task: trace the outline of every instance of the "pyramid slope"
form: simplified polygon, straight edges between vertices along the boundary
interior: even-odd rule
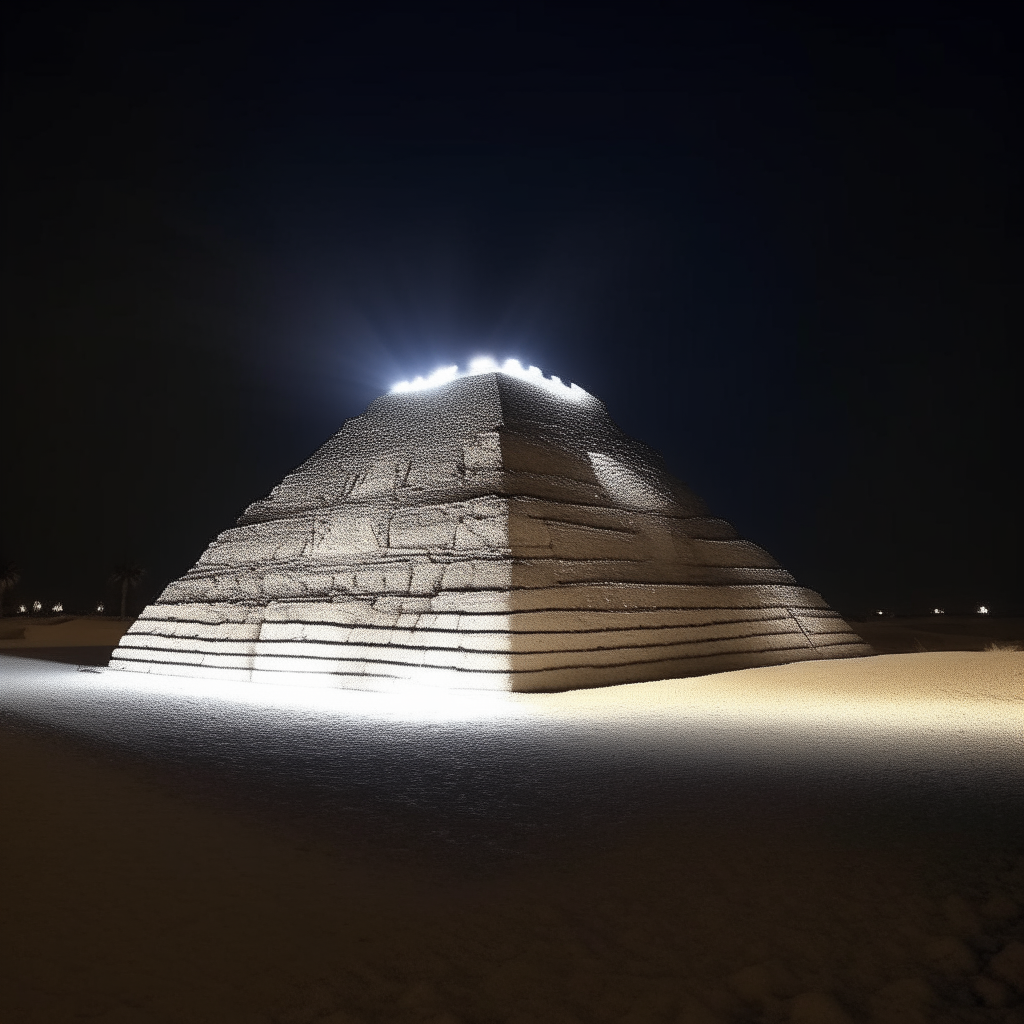
[[[567,398],[501,372],[460,378],[431,390],[381,396],[214,540],[193,568],[146,608],[115,651],[110,667],[129,670],[384,689],[415,684],[525,691],[566,689],[698,674],[799,660],[861,655],[870,651],[819,595],[802,587],[762,549],[742,539],[665,469],[657,453],[617,429],[600,401],[580,391]]]

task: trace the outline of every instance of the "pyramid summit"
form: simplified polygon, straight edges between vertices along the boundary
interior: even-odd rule
[[[655,451],[620,432],[599,400],[581,389],[533,372],[483,371],[398,389],[377,399],[213,541],[192,569],[165,589],[125,634],[110,663],[113,669],[261,681],[317,683],[370,690],[416,685],[524,691],[562,690],[869,653],[865,644],[818,594],[800,586],[766,551],[747,541],[666,470]]]

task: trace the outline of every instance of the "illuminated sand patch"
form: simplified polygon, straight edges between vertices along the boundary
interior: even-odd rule
[[[988,736],[1013,744],[1024,742],[1024,654],[1012,651],[907,654],[771,666],[693,677],[544,694],[524,694],[424,687],[411,683],[387,691],[310,685],[307,673],[297,673],[285,683],[274,680],[256,684],[225,679],[100,670],[83,673],[46,663],[3,662],[10,683],[18,679],[42,693],[61,685],[118,695],[131,704],[157,699],[239,704],[283,714],[309,714],[325,718],[450,723],[502,723],[513,728],[562,723],[581,729],[593,724],[625,732],[641,728],[683,734],[704,729],[817,736],[886,738],[944,736],[953,733],[978,739]]]
[[[1022,1000],[1011,983],[1024,883],[1019,834],[1023,657],[1012,652],[894,656],[790,665],[560,694],[445,693],[444,714],[431,699],[411,706],[404,695],[69,669],[0,656],[1,720],[36,721],[46,730],[0,730],[5,877],[15,878],[4,905],[8,985],[0,987],[0,1017],[29,1023],[71,1019],[86,1005],[98,1020],[254,1022],[507,1021],[513,1024],[825,1022],[1011,1021]],[[203,772],[244,784],[261,799],[278,787],[282,804],[340,816],[331,843],[317,830],[253,813],[230,788],[207,802],[154,768],[191,759]],[[53,741],[67,734],[147,754],[144,773]],[[370,811],[386,824],[408,814],[401,841],[358,845],[366,818],[351,811],[371,787]],[[479,869],[490,827],[525,836],[505,858]],[[798,743],[810,752],[792,771]]]
[[[864,655],[869,650],[818,594],[800,586],[767,552],[744,540],[667,471],[655,452],[619,431],[598,398],[529,369],[480,365],[467,376],[453,371],[377,399],[214,541],[192,569],[145,609],[117,647],[110,666],[120,670],[255,682],[296,681],[359,689],[469,689],[524,692],[552,691],[702,674],[754,666]]]
[[[894,732],[939,728],[1006,732],[1024,740],[1024,654],[1014,651],[983,652],[952,652],[890,655],[854,660],[802,663],[715,674],[693,679],[663,681],[547,695],[541,700],[517,695],[515,701],[535,713],[568,718],[587,717],[627,720],[635,714],[667,723],[691,721],[699,715],[726,721],[801,725],[829,721],[834,725]]]

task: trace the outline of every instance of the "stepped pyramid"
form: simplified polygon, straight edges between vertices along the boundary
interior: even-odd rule
[[[743,539],[666,471],[655,451],[621,433],[595,396],[516,365],[516,372],[474,373],[435,386],[381,396],[213,541],[194,567],[144,610],[112,655],[112,669],[260,681],[311,683],[369,689],[430,685],[521,691],[551,691],[666,678],[795,661],[863,655],[870,650],[818,594],[801,587],[766,551]]]

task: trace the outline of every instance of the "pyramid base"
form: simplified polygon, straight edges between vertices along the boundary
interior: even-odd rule
[[[752,652],[732,652],[684,658],[609,665],[582,664],[537,670],[493,672],[476,672],[440,667],[328,662],[324,659],[257,657],[250,666],[214,664],[200,659],[193,662],[159,661],[148,658],[114,657],[109,668],[120,671],[168,676],[278,685],[318,686],[384,692],[408,692],[409,687],[522,693],[553,692],[705,675],[713,673],[805,661],[861,657],[873,653],[865,643],[859,641],[837,643],[817,648],[798,647]]]

